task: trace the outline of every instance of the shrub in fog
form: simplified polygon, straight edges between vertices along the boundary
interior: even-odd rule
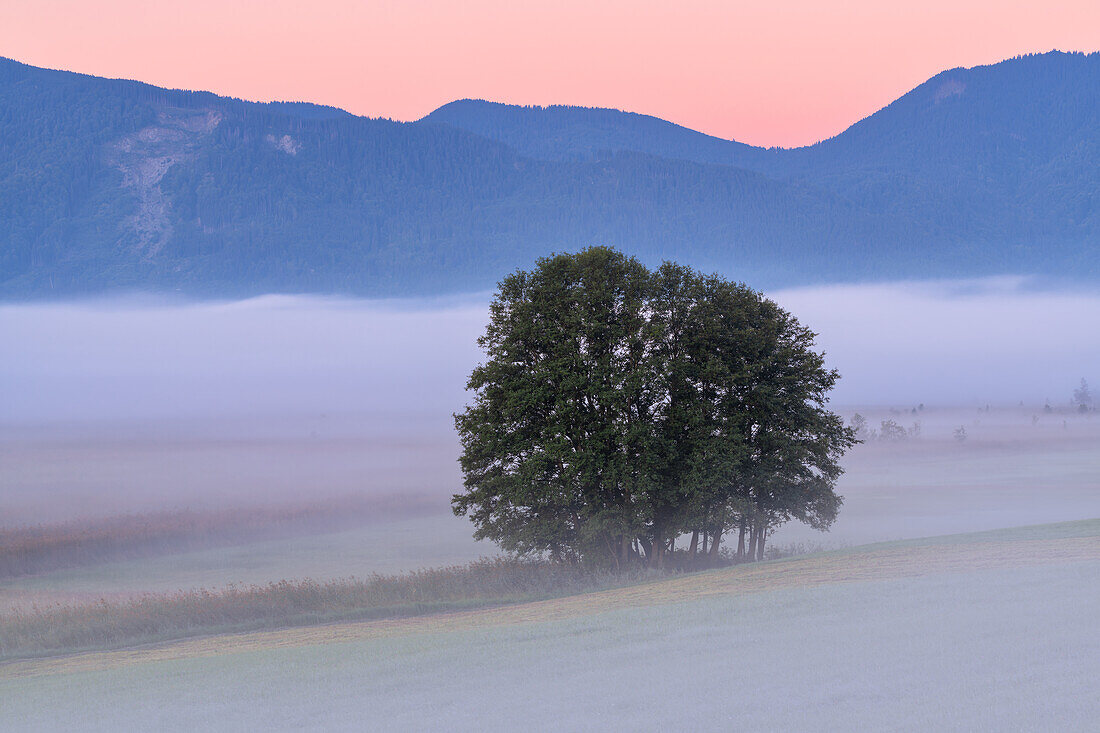
[[[877,432],[869,427],[866,418],[859,413],[855,413],[852,419],[850,426],[856,439],[865,442],[873,440],[877,437]]]
[[[813,542],[797,542],[781,545],[770,545],[765,552],[765,559],[771,560],[788,558],[808,554],[821,553],[829,550],[830,548],[824,544]]]
[[[878,433],[881,440],[889,442],[893,442],[905,440],[910,436],[907,430],[892,419],[888,419],[881,421]]]

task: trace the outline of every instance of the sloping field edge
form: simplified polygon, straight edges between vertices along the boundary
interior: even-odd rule
[[[133,648],[32,660],[16,660],[0,664],[0,679],[95,671],[136,664],[264,650],[341,643],[409,634],[454,632],[486,627],[549,622],[628,608],[677,603],[719,595],[757,593],[785,588],[883,580],[980,570],[1100,560],[1100,519],[1045,527],[1055,539],[1030,539],[1043,533],[1044,527],[1022,528],[1017,539],[991,539],[999,533],[980,533],[992,538],[984,541],[979,535],[945,536],[937,544],[930,538],[909,543],[890,543],[684,575],[630,586],[534,602],[431,615],[210,636]]]

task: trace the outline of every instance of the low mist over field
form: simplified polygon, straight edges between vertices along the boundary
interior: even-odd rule
[[[782,291],[772,296],[818,333],[830,363],[844,375],[833,397],[837,404],[868,403],[886,405],[910,402],[946,405],[1041,403],[1069,403],[1072,388],[1084,377],[1100,378],[1100,335],[1092,325],[1100,322],[1100,293],[1030,289],[1025,279],[1006,279],[850,286]]]
[[[990,45],[991,6],[898,7],[782,8],[782,20],[717,5],[594,3],[531,11],[428,2],[397,19],[388,2],[310,9],[320,24],[285,27],[239,2],[191,3],[172,25],[109,0],[94,13],[126,39],[28,9],[0,71],[0,731],[235,730],[1093,730],[1100,715],[1100,635],[1095,634],[1100,568],[1100,73],[1096,13],[994,16],[1011,37]],[[726,101],[764,118],[813,126],[813,99],[828,100],[843,121],[793,147],[761,147],[740,133],[686,127],[699,103],[729,122]],[[368,117],[329,83],[344,68],[372,100],[387,85],[430,101],[416,115]],[[504,87],[423,50],[426,27],[441,28],[477,66],[514,76]],[[763,107],[705,78],[719,66],[764,91]],[[766,31],[786,40],[735,60],[728,49]],[[881,78],[829,72],[826,62],[863,41],[845,63]],[[111,68],[57,49],[110,47]],[[672,85],[657,109],[623,92]],[[505,43],[471,44],[465,20]],[[182,60],[168,75],[156,63],[176,46]],[[248,36],[271,37],[265,49],[241,46]]]
[[[464,405],[464,380],[481,355],[474,343],[485,325],[488,294],[457,301],[381,301],[272,296],[233,302],[172,302],[135,299],[0,306],[0,335],[10,356],[0,366],[4,423],[111,421],[171,417],[183,428],[190,419],[300,416],[304,427],[321,415],[362,414],[353,429],[386,434],[405,432],[411,419],[423,419],[417,428],[450,430],[450,413]],[[998,280],[843,286],[781,291],[769,294],[819,334],[819,344],[843,377],[833,397],[838,405],[958,405],[1066,403],[1082,376],[1100,382],[1100,337],[1090,325],[1100,322],[1100,293],[1029,289],[1022,280]],[[253,429],[273,429],[266,421]]]
[[[304,297],[270,296],[235,302],[170,302],[133,299],[45,305],[11,305],[0,307],[0,330],[15,356],[0,367],[8,419],[31,421],[76,420],[119,420],[167,417],[187,419],[368,412],[377,415],[369,427],[388,434],[411,416],[445,417],[460,405],[464,375],[478,358],[476,339],[485,322],[485,299],[462,303],[362,301]]]
[[[138,299],[0,306],[0,335],[10,356],[0,363],[2,482],[8,488],[0,505],[0,526],[135,511],[301,502],[360,496],[415,495],[444,513],[461,480],[452,415],[465,404],[464,380],[481,356],[475,342],[486,324],[488,293],[457,300],[376,301],[277,296],[230,302],[178,302]],[[1088,511],[1087,467],[1065,458],[1050,462],[1073,474],[1055,487],[1043,486],[1044,461],[1016,450],[961,469],[942,450],[960,452],[952,433],[964,424],[970,433],[970,454],[984,441],[1068,446],[1086,459],[1095,421],[1069,414],[1071,390],[1100,365],[1100,338],[1087,325],[1100,322],[1100,295],[1029,288],[1019,280],[867,285],[781,291],[770,295],[817,332],[829,363],[843,374],[833,405],[848,420],[859,410],[874,428],[887,418],[907,429],[919,421],[923,437],[904,453],[914,470],[898,469],[897,446],[862,445],[845,460],[849,470],[839,487],[849,500],[831,537],[853,542],[1029,522],[1033,491],[1067,500],[1044,502],[1043,520],[1073,519]],[[944,523],[942,515],[958,507],[950,487],[926,492],[938,507],[927,518],[914,511],[894,512],[886,525],[878,508],[886,469],[907,474],[884,479],[895,490],[914,481],[952,487],[960,470],[987,487],[975,504],[983,513]],[[1009,502],[992,500],[1014,456],[1025,486]],[[793,524],[776,540],[821,536]],[[992,416],[977,412],[989,404],[1007,409]]]

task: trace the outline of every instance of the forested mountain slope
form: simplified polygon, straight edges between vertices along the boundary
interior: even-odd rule
[[[776,150],[768,150],[704,134],[652,116],[612,109],[554,105],[547,107],[521,106],[478,100],[465,99],[448,103],[424,117],[421,121],[446,124],[506,143],[522,155],[543,160],[589,160],[606,157],[616,152],[629,151],[702,163],[768,169],[767,161],[782,153]]]
[[[947,71],[830,141],[797,150],[764,150],[714,138],[649,117],[606,110],[521,108],[465,102],[450,104],[416,124],[366,119],[329,107],[291,103],[264,104],[42,69],[0,59],[0,297],[43,297],[131,289],[226,295],[279,291],[401,295],[480,290],[541,254],[599,243],[613,245],[647,259],[673,258],[764,286],[865,279],[1029,273],[1084,279],[1100,278],[1096,243],[1100,228],[1097,125],[1100,56],[1048,54],[975,69]]]
[[[929,253],[984,270],[1030,270],[1048,256],[1066,267],[1066,273],[1100,273],[1100,93],[1100,54],[1053,52],[1017,58],[988,66],[944,71],[838,136],[814,145],[790,150],[756,148],[712,137],[651,117],[613,110],[570,107],[517,107],[465,99],[442,107],[424,119],[450,124],[507,143],[524,154],[548,160],[597,159],[625,149],[692,161],[739,166],[779,179],[830,191],[863,208],[908,219],[932,242],[954,242],[950,254],[930,249]]]

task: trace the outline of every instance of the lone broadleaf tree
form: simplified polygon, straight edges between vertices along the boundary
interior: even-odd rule
[[[531,272],[519,271],[504,279],[490,308],[490,322],[479,343],[488,358],[472,372],[468,386],[475,394],[472,404],[454,419],[461,441],[465,491],[453,497],[454,512],[472,518],[476,538],[493,540],[508,552],[547,554],[554,559],[620,566],[639,561],[655,566],[711,563],[717,558],[725,532],[738,530],[737,557],[760,559],[769,531],[793,518],[824,530],[834,521],[842,499],[833,492],[842,453],[856,441],[852,430],[824,407],[839,374],[824,367],[823,356],[813,350],[814,334],[771,301],[745,286],[668,262],[653,272],[634,259],[607,248],[597,248],[541,259]]]

